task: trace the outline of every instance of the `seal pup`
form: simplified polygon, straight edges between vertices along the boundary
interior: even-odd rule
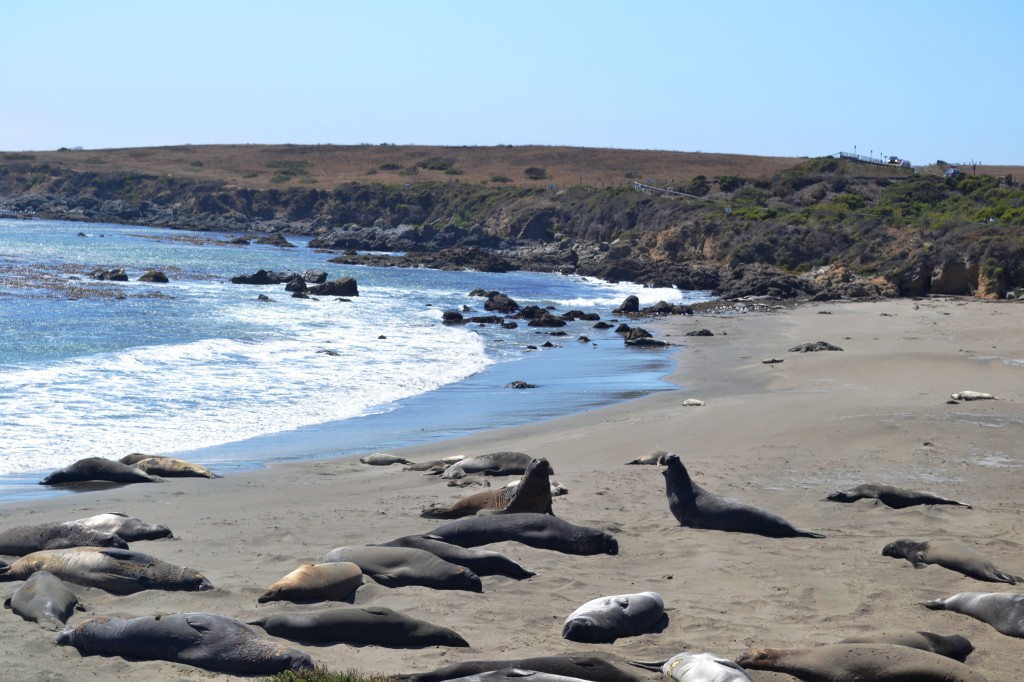
[[[53,522],[34,525],[20,526],[0,532],[0,554],[16,556],[21,556],[41,550],[91,546],[96,547],[112,547],[124,549],[128,548],[127,542],[116,534],[95,529],[76,522]]]
[[[417,585],[435,589],[450,589],[483,592],[482,582],[476,574],[465,567],[448,562],[425,550],[407,547],[381,546],[349,546],[335,548],[325,555],[324,562],[351,562],[357,565],[363,573],[386,587],[397,587]]]
[[[405,458],[384,453],[375,453],[373,454],[360,457],[360,462],[366,464],[374,466],[389,466],[394,464],[413,465],[412,461]]]
[[[675,453],[671,453],[661,450],[657,450],[625,463],[628,465],[664,465],[666,457]]]
[[[951,611],[972,617],[985,622],[1003,634],[1014,637],[1024,638],[1024,594],[1010,593],[963,592],[944,599],[932,600],[921,604],[929,609]]]
[[[163,482],[162,478],[148,474],[132,466],[126,465],[116,461],[98,457],[92,457],[79,460],[68,466],[51,473],[38,482],[42,485],[54,485],[90,481],[105,481],[125,484]]]
[[[65,581],[88,587],[97,587],[113,594],[124,595],[151,589],[174,591],[197,591],[213,589],[213,585],[200,573],[193,569],[172,564],[140,552],[114,548],[76,547],[66,549],[38,551],[22,557],[0,573],[0,582],[26,579],[36,571],[47,571]]]
[[[523,475],[527,467],[534,458],[523,452],[503,451],[477,456],[469,457],[451,465],[440,476],[446,479],[461,478],[468,474],[478,473],[493,476]],[[549,466],[549,475],[554,475],[554,470]]]
[[[551,488],[549,473],[550,466],[546,458],[537,458],[529,463],[519,485],[478,492],[460,499],[449,507],[435,506],[422,510],[420,516],[424,518],[451,519],[482,513],[510,513],[529,512],[553,514]]]
[[[519,580],[528,578],[537,574],[526,569],[508,557],[498,552],[471,548],[465,548],[445,542],[434,536],[426,535],[403,536],[381,544],[379,546],[410,547],[425,550],[446,561],[468,568],[479,576],[501,575]]]
[[[131,466],[152,475],[164,477],[200,477],[212,479],[221,477],[205,467],[180,459],[161,456],[153,456],[136,461]]]
[[[304,564],[271,585],[258,599],[259,604],[277,600],[293,601],[322,600],[340,601],[345,599],[362,584],[362,571],[356,564],[349,562],[334,562],[319,564]]]
[[[734,499],[718,495],[705,490],[691,479],[685,467],[677,455],[669,455],[666,459],[666,469],[662,472],[666,482],[666,492],[670,510],[681,526],[702,529],[749,533],[778,538],[797,537],[824,538],[822,534],[793,527],[788,521],[773,513]]]
[[[511,668],[525,669],[587,680],[591,682],[649,682],[647,677],[636,673],[621,665],[624,661],[616,655],[603,652],[588,652],[556,656],[550,656],[505,660],[479,660],[456,663],[425,673],[400,675],[396,678],[405,682],[441,682],[486,672]]]
[[[841,640],[839,644],[857,643],[894,644],[932,652],[962,662],[974,651],[974,646],[967,638],[957,635],[945,636],[926,631],[894,632],[882,632],[851,637]]]
[[[662,672],[665,676],[678,682],[753,682],[741,667],[733,661],[710,653],[697,653],[683,652],[664,661],[650,662],[630,661],[630,664],[649,670]]]
[[[75,610],[85,611],[77,596],[57,577],[47,571],[40,571],[30,575],[27,581],[17,588],[13,594],[4,602],[4,606],[27,621],[35,622],[46,629],[55,630],[65,625]]]
[[[931,493],[914,491],[894,486],[879,484],[862,484],[851,489],[832,493],[827,496],[827,500],[844,503],[851,503],[861,499],[877,499],[890,508],[900,509],[917,505],[952,505],[965,507],[970,509],[971,505],[939,496]]]
[[[443,541],[464,547],[474,547],[504,541],[515,541],[535,548],[551,550],[573,555],[618,554],[618,542],[611,534],[599,529],[576,525],[554,516],[536,513],[509,514],[465,517],[440,526],[429,533]]]
[[[572,612],[565,620],[562,631],[562,637],[573,641],[589,643],[614,643],[618,638],[635,636],[651,632],[660,624],[667,620],[661,595],[655,592],[646,592],[602,597],[588,601]]]
[[[924,568],[931,563],[982,581],[1007,583],[1013,585],[1018,584],[1022,579],[999,570],[990,560],[969,548],[953,543],[941,541],[930,541],[920,542],[909,539],[901,539],[890,543],[883,548],[882,552],[884,556],[907,559],[915,568]]]
[[[212,613],[182,613],[125,619],[102,617],[67,626],[55,641],[58,645],[75,647],[82,655],[118,656],[133,660],[161,660],[189,665],[216,672],[252,675],[271,675],[287,670],[313,670],[312,658],[304,652],[278,644],[257,634],[254,629],[232,618]]]
[[[737,663],[745,669],[779,672],[812,682],[844,682],[858,680],[879,682],[988,682],[981,674],[962,663],[930,652],[897,645],[875,644],[836,644],[807,648],[773,648],[750,650],[737,658]]]
[[[991,400],[998,400],[999,398],[989,393],[967,390],[951,394],[951,398],[958,401]]]
[[[119,512],[111,512],[96,515],[74,521],[74,522],[102,532],[111,533],[128,542],[174,537],[172,531],[165,526],[158,524],[151,524]]]
[[[248,623],[260,627],[271,635],[299,642],[370,644],[386,646],[437,646],[468,647],[468,642],[453,630],[411,617],[384,607],[369,606],[334,608],[320,611],[277,614],[262,617]]]

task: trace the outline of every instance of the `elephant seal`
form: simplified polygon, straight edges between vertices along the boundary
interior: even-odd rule
[[[880,682],[987,682],[983,676],[963,663],[929,652],[897,645],[875,644],[836,644],[809,648],[780,649],[776,648],[751,650],[737,658],[737,663],[745,669],[786,673],[799,679],[817,682],[845,682],[855,680]]]
[[[381,453],[372,454],[360,457],[360,462],[366,464],[376,466],[389,466],[394,464],[413,465],[412,461],[402,457]]]
[[[259,604],[277,600],[296,601],[319,600],[342,601],[362,584],[362,571],[355,563],[340,561],[320,564],[304,564],[271,585],[258,599]]]
[[[822,534],[793,527],[788,521],[773,513],[743,502],[706,491],[692,480],[678,456],[670,454],[666,459],[666,468],[663,472],[665,479],[669,508],[681,526],[702,529],[749,533],[778,538],[797,537],[824,538]]]
[[[1010,593],[963,592],[947,598],[925,602],[922,605],[929,609],[951,611],[972,617],[985,622],[1003,634],[1014,637],[1024,638],[1024,594]]]
[[[945,636],[925,631],[910,631],[908,632],[883,632],[852,637],[841,640],[839,644],[857,643],[894,644],[932,652],[962,662],[974,651],[974,646],[967,638],[957,635]]]
[[[881,484],[862,484],[851,489],[832,493],[826,497],[830,501],[845,503],[851,503],[861,499],[877,499],[890,508],[900,509],[917,505],[952,505],[972,508],[969,504],[949,499],[927,492],[919,492],[893,486]]]
[[[437,589],[450,589],[483,592],[482,583],[477,575],[465,567],[448,562],[425,550],[407,547],[379,546],[352,546],[335,548],[326,554],[324,562],[351,562],[359,566],[363,573],[388,588],[416,585]]]
[[[429,672],[396,676],[403,682],[442,682],[481,673],[510,668],[526,669],[596,682],[648,682],[648,678],[638,674],[619,664],[623,662],[618,656],[604,652],[585,653],[506,660],[480,660],[457,663]]]
[[[504,668],[498,670],[483,672],[453,679],[448,682],[586,682],[580,678],[570,677],[543,672],[518,668]]]
[[[424,471],[432,474],[441,474],[450,465],[440,460],[431,460],[433,461],[415,462],[403,467],[403,471]]]
[[[0,573],[0,582],[26,579],[36,571],[47,571],[67,582],[88,587],[97,587],[113,594],[124,595],[150,589],[173,591],[197,591],[213,589],[212,584],[200,573],[192,569],[172,564],[139,552],[114,548],[77,547],[65,549],[39,551],[27,555],[14,562],[8,569]]]
[[[493,490],[483,491],[461,498],[449,507],[435,506],[423,510],[419,516],[425,518],[452,519],[482,513],[513,513],[528,512],[553,514],[551,489],[549,473],[550,465],[545,458],[531,459],[519,484],[514,487],[504,487]]]
[[[140,470],[152,475],[164,477],[200,477],[212,479],[221,478],[205,467],[183,460],[170,457],[154,456],[139,460],[131,465]]]
[[[99,530],[74,522],[54,522],[35,525],[14,527],[0,533],[0,554],[17,556],[21,556],[42,550],[92,546],[97,547],[111,547],[125,549],[129,548],[127,542],[116,534]]]
[[[886,545],[882,551],[882,555],[897,558],[904,558],[916,568],[923,568],[932,563],[982,581],[1007,583],[1013,585],[1018,584],[1022,579],[999,570],[991,561],[969,548],[953,543],[941,541],[930,541],[920,542],[909,539],[900,539]]]
[[[618,554],[618,542],[612,535],[599,529],[575,525],[562,519],[547,514],[531,513],[509,514],[467,517],[440,526],[429,533],[443,541],[464,547],[474,547],[504,541],[515,541],[535,548],[551,550],[573,555]]]
[[[552,497],[556,497],[568,494],[569,492],[568,488],[560,482],[549,478],[550,484],[550,493]],[[520,485],[522,479],[517,479],[507,482],[503,487],[508,488],[514,488]]]
[[[448,467],[441,475],[444,479],[461,478],[468,474],[477,473],[494,476],[523,475],[527,467],[533,459],[530,455],[520,452],[504,451],[466,458]],[[549,475],[553,475],[555,471],[549,466]]]
[[[666,457],[671,454],[674,454],[661,450],[655,450],[648,454],[627,462],[626,465],[664,465]]]
[[[75,647],[82,655],[120,656],[131,660],[161,660],[189,665],[216,672],[252,675],[271,675],[287,670],[312,670],[312,659],[305,652],[283,646],[258,635],[254,629],[234,619],[211,613],[183,613],[126,619],[102,617],[67,626],[55,641],[58,645]]]
[[[4,602],[4,606],[27,621],[35,622],[52,631],[64,626],[75,610],[84,610],[77,596],[57,577],[47,571],[41,571],[31,574],[26,582],[17,588],[13,594]]]
[[[712,653],[697,653],[683,652],[666,660],[657,662],[649,662],[630,661],[630,664],[649,670],[662,672],[665,676],[678,682],[753,682],[740,666],[732,660],[722,658]]]
[[[151,475],[134,467],[116,461],[98,457],[92,457],[79,460],[65,468],[52,472],[40,481],[40,485],[54,485],[90,481],[106,481],[125,484],[163,482],[162,478]]]
[[[998,400],[999,398],[989,393],[967,390],[951,394],[951,399],[959,401],[990,400]]]
[[[118,512],[112,512],[95,515],[87,518],[79,519],[74,522],[96,530],[114,534],[127,542],[174,537],[172,531],[164,525],[146,523],[137,518]]]
[[[389,646],[441,646],[464,647],[470,646],[464,638],[452,630],[410,617],[387,608],[376,606],[334,608],[320,611],[277,614],[266,616],[248,623],[260,627],[271,635],[299,642],[370,644]]]
[[[479,576],[501,575],[515,579],[524,579],[536,575],[534,572],[527,570],[511,559],[498,552],[462,547],[442,541],[434,536],[426,535],[406,536],[384,543],[379,546],[410,547],[427,551],[445,561],[468,568]]]
[[[562,637],[573,641],[589,643],[614,643],[618,638],[636,636],[654,631],[659,624],[663,624],[666,619],[663,600],[659,593],[647,592],[602,597],[588,601],[572,612],[565,620],[562,631]]]

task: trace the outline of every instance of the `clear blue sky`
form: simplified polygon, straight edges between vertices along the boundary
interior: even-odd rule
[[[37,0],[5,3],[0,48],[0,149],[8,151],[220,143],[377,143],[458,145],[535,144],[805,156],[845,151],[903,156],[916,164],[945,161],[1024,165],[1024,61],[1021,48],[1024,1],[875,0],[642,2],[494,0],[396,0],[259,2],[226,0],[128,1]]]

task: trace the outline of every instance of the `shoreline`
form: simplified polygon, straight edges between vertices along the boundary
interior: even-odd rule
[[[1024,440],[1024,341],[1017,332],[1024,324],[1024,307],[1012,303],[929,297],[860,303],[805,304],[779,312],[666,318],[648,325],[658,338],[680,343],[670,380],[683,387],[537,424],[498,429],[391,451],[421,462],[442,455],[517,450],[548,458],[569,494],[553,501],[557,517],[614,533],[621,547],[617,556],[570,556],[507,542],[489,546],[538,574],[526,581],[488,576],[481,594],[414,587],[386,588],[365,579],[354,604],[383,606],[454,629],[471,642],[469,649],[295,645],[332,670],[356,669],[384,673],[426,671],[457,661],[601,650],[639,661],[665,658],[685,650],[711,651],[731,659],[753,646],[811,646],[877,630],[923,630],[967,636],[977,649],[966,661],[993,682],[1016,678],[1016,641],[967,616],[923,610],[917,603],[965,591],[1017,592],[1013,586],[983,583],[933,565],[922,571],[880,554],[881,547],[898,537],[956,540],[993,559],[997,566],[1015,575],[1024,572],[1024,543],[1017,538],[1024,506],[1017,491],[1024,460],[1017,445]],[[123,598],[79,587],[89,609],[69,622],[107,614],[138,615],[205,610],[246,620],[260,615],[318,609],[335,604],[255,603],[263,589],[304,562],[319,561],[332,547],[381,542],[441,525],[418,516],[420,508],[474,492],[398,467],[371,467],[347,458],[280,464],[211,481],[189,478],[0,506],[3,526],[78,518],[106,511],[121,511],[172,527],[177,540],[132,543],[132,549],[198,569],[217,587],[206,593],[143,592]],[[825,539],[784,539],[681,528],[668,511],[660,467],[623,464],[657,448],[677,453],[703,488],[774,511],[797,526],[826,534]],[[0,620],[1,641],[11,676],[73,679],[73,670],[112,680],[167,679],[228,680],[234,677],[167,663],[91,657],[52,644],[52,635],[12,616]],[[579,605],[598,596],[657,590],[671,609],[666,630],[605,645],[581,645],[560,638],[562,620]],[[915,507],[895,511],[865,500],[848,506],[827,501],[825,494],[863,482],[889,483],[967,501],[975,508]],[[967,389],[995,393],[1001,400],[945,404],[951,393]],[[842,352],[789,353],[792,346],[822,340],[841,346]],[[782,676],[752,671],[755,682],[770,682]],[[699,327],[711,329],[712,337],[684,337]],[[681,407],[689,396],[707,402],[704,407]],[[5,597],[18,584],[0,585]]]

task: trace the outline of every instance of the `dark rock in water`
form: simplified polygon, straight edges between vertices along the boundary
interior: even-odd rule
[[[331,356],[339,356],[342,354],[338,351],[333,349],[322,348],[315,351],[319,354],[323,354]]]
[[[560,317],[547,313],[541,316],[535,317],[529,321],[528,326],[533,327],[544,327],[548,328],[561,327],[567,324],[565,320]]]
[[[462,314],[456,311],[445,311],[442,316],[443,323],[448,324],[464,324],[464,319]]]
[[[802,344],[789,349],[789,352],[806,352],[829,351],[842,351],[843,349],[839,347],[820,340],[819,342],[809,343]]]
[[[501,326],[506,329],[515,329],[518,327],[518,323],[517,323],[513,321],[506,321],[508,322],[503,322]]]
[[[125,271],[120,268],[108,270],[98,268],[89,273],[91,278],[104,281],[113,281],[126,282],[128,281],[128,277]]]
[[[250,275],[240,275],[230,278],[231,282],[237,284],[264,285],[272,285],[285,283],[299,276],[296,272],[275,272],[262,269]]]
[[[295,245],[287,241],[284,236],[278,233],[271,234],[259,237],[256,241],[257,244],[285,247],[294,247]]]
[[[295,292],[291,294],[293,298],[302,299],[306,299],[310,298],[308,294],[304,292]]]
[[[630,332],[632,328],[626,323],[621,323],[615,328],[615,333],[626,333]]]
[[[520,309],[520,305],[516,301],[505,294],[498,292],[490,292],[484,305],[485,311],[498,312],[505,314],[511,314]]]
[[[577,341],[581,343],[586,343],[590,342],[590,338],[584,335],[581,335],[581,336],[577,338]]]
[[[245,236],[239,236],[231,239],[226,242],[232,245],[241,245],[246,246],[250,244],[250,238]]]
[[[652,338],[652,334],[646,330],[640,327],[628,329],[626,339],[629,340],[634,340],[644,338]]]
[[[525,382],[525,381],[518,380],[508,383],[505,388],[518,389],[529,389],[536,388],[536,385]]]
[[[626,297],[620,306],[612,312],[618,313],[638,313],[640,309],[639,299],[636,295],[631,295]]]
[[[286,291],[294,293],[305,293],[308,288],[304,278],[297,276],[287,282],[285,289]]]
[[[651,334],[642,328],[637,327],[630,330],[626,335],[624,342],[627,346],[646,347],[663,347],[668,345],[667,342],[654,339]]]
[[[608,329],[612,327],[610,323],[602,321],[598,321],[593,327],[595,329]]]
[[[259,294],[256,300],[258,301],[265,302],[269,302],[273,299],[271,299],[267,296],[264,294]]]
[[[686,336],[715,336],[710,330],[704,329],[692,331],[685,333]]]
[[[551,332],[550,331],[549,335],[555,337],[564,337],[568,335],[567,331],[562,330],[559,330]]]
[[[345,296],[359,296],[357,283],[355,279],[350,277],[344,277],[309,287],[308,293],[312,295]]]
[[[88,235],[84,234],[86,233],[80,232],[76,235],[79,237],[85,237]]]
[[[309,284],[321,284],[327,281],[327,274],[325,271],[316,269],[307,269],[302,274],[302,279]]]
[[[590,321],[595,321],[600,319],[599,315],[595,313],[586,313],[580,310],[571,310],[562,314],[561,318],[567,321],[575,321],[579,320]]]
[[[546,341],[545,343],[541,345],[541,347],[546,348],[552,348],[556,345],[549,341]]]
[[[161,283],[168,283],[169,281],[168,277],[161,271],[155,270],[149,270],[139,277],[138,281],[142,282]]]
[[[491,315],[489,316],[475,316],[468,318],[468,322],[479,324],[499,324],[503,322],[503,317],[495,315]]]
[[[650,307],[640,310],[641,314],[654,315],[691,315],[694,313],[692,306],[678,304],[670,304],[665,301],[660,301]]]

